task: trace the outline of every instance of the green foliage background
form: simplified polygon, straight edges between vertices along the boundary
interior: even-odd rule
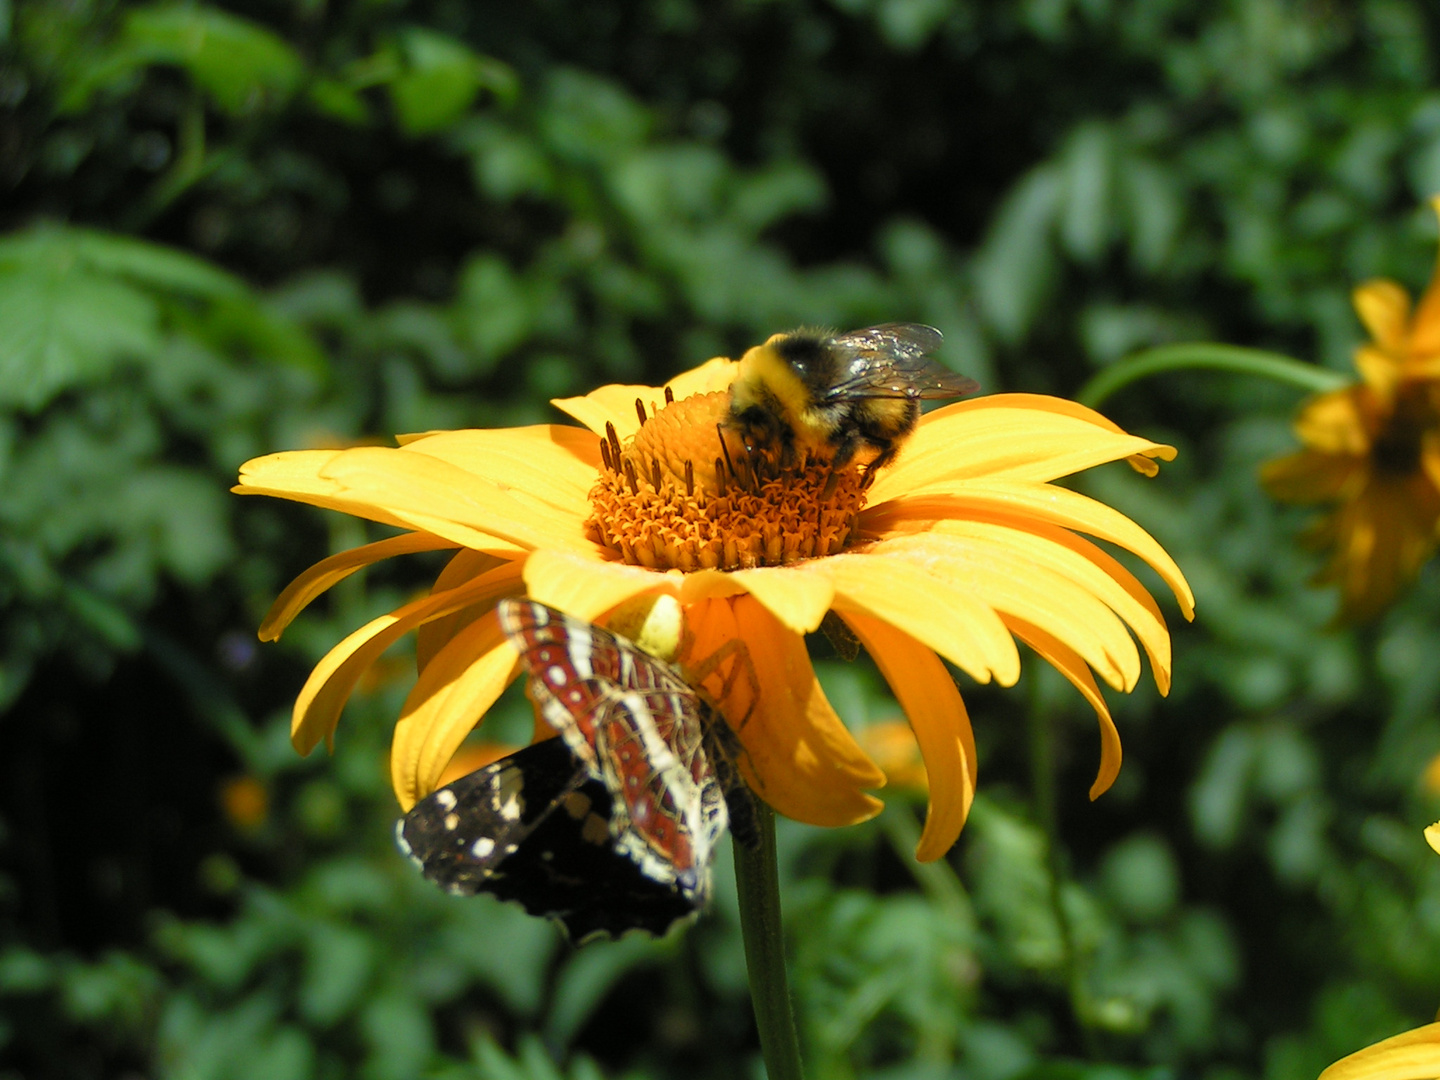
[[[437,428],[556,420],[545,400],[608,381],[653,381],[792,325],[924,320],[946,332],[944,360],[993,389],[1070,394],[1100,367],[1153,343],[1208,339],[1271,348],[1342,370],[1361,335],[1347,292],[1374,274],[1422,287],[1436,252],[1429,196],[1440,190],[1440,13],[1426,0],[701,0],[183,4],[26,0],[0,12],[0,704],[0,1077],[543,1078],[760,1076],[727,862],[713,913],[671,937],[568,948],[549,925],[487,900],[457,901],[424,885],[392,848],[383,754],[406,683],[401,656],[350,706],[333,758],[297,759],[287,745],[288,706],[310,664],[351,629],[420,588],[435,566],[420,557],[345,583],[274,646],[258,646],[253,627],[284,581],[317,558],[368,538],[356,521],[225,494],[240,461],[265,452]],[[810,1074],[824,1078],[1304,1078],[1367,1041],[1428,1020],[1440,1002],[1440,865],[1419,834],[1440,808],[1421,776],[1440,746],[1440,585],[1433,570],[1375,627],[1329,629],[1335,598],[1306,585],[1317,563],[1294,542],[1305,515],[1275,508],[1256,487],[1256,464],[1288,448],[1293,391],[1232,376],[1187,374],[1129,389],[1106,407],[1118,421],[1182,451],[1152,482],[1115,468],[1080,481],[1153,531],[1186,569],[1201,604],[1195,625],[1176,625],[1176,689],[1114,701],[1128,758],[1117,788],[1093,805],[1084,798],[1099,751],[1085,704],[1035,663],[1015,690],[965,687],[980,737],[982,799],[949,861],[921,868],[909,857],[920,807],[898,794],[878,821],[845,831],[781,830],[793,983]],[[832,697],[855,725],[894,715],[873,671],[826,662]],[[264,792],[261,813],[226,813],[225,793]]]

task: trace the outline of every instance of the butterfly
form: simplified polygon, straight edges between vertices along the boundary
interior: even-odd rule
[[[754,843],[753,802],[733,763],[738,747],[728,727],[673,666],[643,652],[627,639],[531,600],[502,600],[497,610],[502,629],[520,653],[533,701],[561,738],[535,744],[443,787],[415,805],[397,825],[397,842],[428,879],[457,894],[491,893],[501,899],[519,901],[529,913],[557,918],[575,940],[638,929],[661,935],[676,921],[705,907],[711,891],[710,861],[728,824],[742,842]]]

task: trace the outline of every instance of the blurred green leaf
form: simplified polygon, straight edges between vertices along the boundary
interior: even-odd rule
[[[606,993],[618,980],[638,967],[654,961],[657,957],[657,945],[638,936],[633,935],[620,940],[595,942],[569,956],[560,971],[546,1026],[546,1034],[555,1045],[567,1045],[598,1005]]]
[[[52,263],[0,270],[0,391],[0,404],[33,412],[45,406],[55,396],[77,385],[107,378],[121,359],[154,353],[160,344],[159,315],[156,303],[142,291],[118,280],[96,276],[72,265]]]
[[[132,9],[127,14],[119,50],[136,63],[161,63],[182,66],[224,111],[234,114],[253,112],[282,102],[294,93],[303,78],[304,65],[296,51],[283,39],[255,23],[216,8],[200,5],[173,5],[168,3]]]
[[[368,989],[368,980],[375,961],[374,947],[369,937],[357,929],[327,924],[317,924],[310,929],[305,938],[305,974],[297,994],[297,1003],[306,1019],[322,1027],[330,1027],[349,1014]]]
[[[368,1047],[368,1056],[360,1073],[366,1080],[407,1080],[416,1076],[433,1052],[434,1035],[429,1014],[424,1005],[397,987],[369,999],[363,1007],[360,1017],[360,1029]]]
[[[997,215],[992,230],[975,262],[976,295],[983,312],[1003,340],[1013,341],[1023,333],[1050,287],[1053,271],[1049,251],[1051,237],[1062,196],[1064,178],[1049,166],[1036,170],[1013,189]]]
[[[480,90],[488,89],[505,99],[513,97],[516,91],[515,77],[505,65],[474,53],[454,38],[417,26],[405,28],[399,38],[403,70],[390,81],[389,88],[401,126],[412,135],[430,134],[446,129],[467,112]]]
[[[56,964],[36,951],[20,946],[9,946],[0,953],[0,992],[11,994],[28,994],[47,989],[54,981],[58,973]]]

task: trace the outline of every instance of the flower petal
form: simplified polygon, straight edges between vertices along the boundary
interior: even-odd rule
[[[1159,690],[1166,695],[1170,688],[1171,642],[1167,627],[1158,606],[1143,585],[1121,564],[1106,552],[1082,537],[1063,529],[1032,524],[1026,531],[1034,535],[1036,545],[1028,549],[1035,565],[1046,565],[1087,590],[1122,619],[1145,649]],[[937,529],[940,534],[963,536],[972,531],[962,522],[941,522]],[[998,540],[1008,550],[1023,559],[1025,548],[1012,537]],[[1007,525],[1002,519],[991,527]],[[1186,614],[1194,614],[1191,606]]]
[[[407,698],[395,728],[390,763],[392,784],[404,811],[433,791],[456,750],[501,694],[518,669],[519,655],[502,633],[494,608],[463,629],[432,659]]]
[[[1356,1052],[1334,1063],[1320,1074],[1319,1080],[1428,1080],[1440,1075],[1440,1023],[1431,1023],[1381,1041]]]
[[[735,571],[699,570],[681,577],[680,598],[687,605],[709,599],[720,599],[749,593],[763,604],[791,631],[802,634],[816,631],[833,602],[834,588],[828,577],[814,570],[815,563],[808,562],[792,566],[759,568]]]
[[[536,500],[530,500],[438,458],[433,458],[416,451],[379,447],[360,447],[342,451],[323,468],[322,478],[339,482],[347,497],[410,519],[449,522],[530,550],[546,547],[593,551],[595,546],[584,538],[581,519]]]
[[[992,520],[1008,520],[1023,528],[1029,528],[1029,520],[1079,531],[1117,545],[1142,558],[1169,585],[1187,620],[1193,618],[1194,598],[1183,573],[1159,543],[1131,519],[1103,503],[1073,491],[1047,484],[968,482],[942,495],[904,497],[868,507],[861,515],[860,527],[868,533],[892,535],[953,518],[982,516]]]
[[[312,672],[295,703],[292,721],[292,742],[301,754],[307,754],[323,739],[329,743],[345,703],[362,673],[400,636],[424,622],[476,604],[494,604],[499,598],[519,592],[522,563],[507,563],[455,589],[421,598],[367,624],[330,650]]]
[[[1412,360],[1421,361],[1433,358],[1440,350],[1440,264],[1437,264],[1427,288],[1418,302],[1410,328],[1409,345]],[[1431,206],[1440,215],[1440,198],[1432,197]]]
[[[816,570],[829,577],[835,588],[835,609],[843,615],[868,615],[904,630],[981,682],[994,678],[1003,685],[1012,685],[1019,678],[1019,655],[1013,640],[993,608],[977,600],[968,583],[948,573],[939,575],[919,560],[885,558],[876,545],[865,552],[833,556],[815,563]]]
[[[929,804],[924,828],[916,849],[916,859],[923,862],[939,859],[953,846],[966,820],[974,797],[978,772],[973,734],[963,700],[948,671],[936,654],[905,633],[877,619],[852,613],[843,617],[874,660],[903,709],[919,743],[928,778]]]
[[[239,482],[231,491],[245,495],[268,495],[335,510],[402,529],[432,533],[457,545],[501,554],[521,552],[521,546],[492,534],[424,513],[399,513],[390,507],[372,502],[350,490],[337,480],[322,473],[342,456],[361,449],[395,453],[399,451],[368,447],[343,450],[288,451],[253,459],[241,466]]]
[[[455,546],[450,541],[425,533],[410,532],[338,553],[315,564],[296,577],[279,595],[262,621],[258,634],[261,641],[275,641],[300,611],[331,587],[358,570],[375,562],[398,555],[441,549]]]
[[[733,640],[745,643],[737,674],[734,664],[713,671],[699,684],[735,730],[743,749],[737,766],[759,798],[787,817],[824,827],[853,824],[874,816],[884,805],[862,789],[882,787],[885,775],[867,757],[834,712],[815,677],[802,636],[789,631],[754,597],[742,595],[728,599],[706,600],[686,608],[686,622],[693,638],[683,666],[690,673]]]
[[[247,461],[240,468],[237,484],[230,490],[241,495],[266,495],[288,499],[335,510],[409,530],[409,526],[400,518],[376,507],[370,507],[344,494],[344,489],[338,482],[321,477],[321,470],[341,454],[343,450],[326,449],[277,452]]]
[[[1053,636],[1033,625],[1012,616],[1006,618],[1006,623],[1016,635],[1071,682],[1095,710],[1100,727],[1101,743],[1101,759],[1097,776],[1089,791],[1092,802],[1111,787],[1120,770],[1122,761],[1121,740],[1105,701],[1089,668],[1078,654]]]
[[[1378,615],[1416,574],[1422,564],[1436,549],[1436,525],[1440,518],[1440,496],[1426,476],[1422,474],[1411,477],[1372,476],[1363,491],[1339,507],[1312,537],[1320,545],[1333,548],[1333,555],[1320,580],[1340,583],[1343,619],[1364,621]]]
[[[1046,482],[1097,465],[1138,454],[1170,460],[1175,449],[1126,433],[1098,413],[1074,403],[1043,395],[1002,394],[955,403],[929,413],[904,448],[896,464],[880,473],[870,491],[872,503],[903,495],[923,493],[958,480],[980,478]]]
[[[738,362],[726,357],[715,357],[670,379],[665,385],[677,400],[696,395],[728,390],[739,370]]]
[[[607,424],[613,425],[622,440],[634,434],[640,427],[636,402],[642,402],[647,410],[653,412],[664,405],[663,391],[658,388],[644,385],[607,384],[583,396],[551,400],[552,405],[574,418],[596,435],[605,437]]]
[[[417,671],[423,671],[433,656],[464,627],[489,610],[485,604],[474,604],[420,624],[416,632],[416,659]],[[432,595],[446,592],[490,571],[504,561],[486,553],[462,548],[442,569],[430,591]]]
[[[579,618],[592,621],[632,597],[651,592],[666,592],[676,596],[680,590],[680,575],[647,569],[570,552],[538,551],[527,560],[525,579],[528,596],[535,601],[546,604]]]
[[[619,437],[623,440],[634,434],[640,425],[636,401],[642,402],[648,413],[652,415],[666,404],[665,389],[669,388],[676,400],[698,394],[727,389],[734,377],[738,364],[726,358],[718,357],[678,375],[662,387],[641,385],[609,384],[581,397],[552,399],[551,404],[574,418],[598,435],[605,436],[607,423],[613,424]]]
[[[1385,350],[1399,354],[1405,350],[1410,310],[1410,297],[1403,287],[1390,279],[1373,279],[1352,290],[1352,301],[1361,320],[1375,342]]]
[[[1384,403],[1387,409],[1396,396],[1402,381],[1409,372],[1411,357],[1402,354],[1397,357],[1373,345],[1366,344],[1355,348],[1354,363],[1363,385],[1350,388],[1367,396],[1373,410],[1373,403]],[[1343,389],[1336,393],[1345,393]]]
[[[1260,470],[1260,479],[1267,492],[1277,500],[1301,504],[1330,501],[1341,496],[1348,487],[1363,481],[1368,472],[1363,458],[1345,454],[1331,454],[1307,449],[1264,463]]]
[[[971,535],[984,545],[998,540],[1006,550],[1005,557],[1031,558],[1037,566],[1047,566],[1086,588],[1126,622],[1144,647],[1161,693],[1168,693],[1171,659],[1170,637],[1162,613],[1146,588],[1112,556],[1094,544],[1067,529],[1048,524],[1023,503],[1018,506],[1024,513],[1005,514],[1006,502],[1000,501],[988,506],[977,500],[963,517],[945,516],[929,521],[930,512],[923,513],[913,524],[929,525],[929,533],[963,538]],[[1100,503],[1061,489],[1049,489],[1077,502],[1114,515],[1160,551],[1158,545],[1126,518]],[[1193,615],[1193,601],[1183,577],[1177,578],[1182,591],[1178,597],[1187,616]],[[1160,554],[1177,577],[1179,573],[1161,549]],[[931,496],[928,501],[949,501],[949,497]],[[1056,514],[1062,520],[1070,520],[1066,515]],[[998,528],[1012,535],[992,531]],[[1104,538],[1113,540],[1115,532]]]
[[[1367,413],[1373,410],[1372,390],[1364,384],[1346,387],[1314,396],[1302,405],[1294,423],[1295,435],[1308,447],[1322,453],[1363,456],[1368,454],[1373,440],[1366,422]]]
[[[484,479],[505,491],[517,491],[572,515],[587,516],[589,509],[589,490],[594,486],[601,463],[598,439],[587,430],[565,425],[537,425],[523,428],[448,431],[401,438],[402,450],[437,458]]]
[[[909,565],[961,585],[970,596],[998,612],[1018,616],[1050,632],[1080,653],[1098,674],[1117,689],[1133,689],[1141,671],[1140,655],[1127,629],[1104,599],[1130,598],[1117,584],[1086,558],[1040,536],[981,522],[946,522],[946,530],[880,542],[866,557],[885,560],[884,576],[896,565]]]
[[[680,598],[682,604],[689,604],[711,599],[720,599],[741,595],[746,591],[734,578],[731,572],[712,569],[704,569],[685,574],[681,577]]]

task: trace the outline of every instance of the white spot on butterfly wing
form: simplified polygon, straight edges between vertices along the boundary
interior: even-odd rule
[[[471,853],[474,858],[482,860],[486,858],[494,851],[495,843],[493,839],[488,837],[480,837],[474,843],[471,848]]]
[[[396,822],[395,831],[395,837],[397,845],[404,856],[414,865],[421,870],[425,870],[425,863],[415,852],[405,837],[404,830],[408,819],[402,818]]]
[[[571,664],[578,676],[582,679],[590,678],[594,676],[592,640],[587,627],[584,633],[571,631],[565,638],[564,645]]]
[[[503,770],[498,777],[492,804],[495,813],[505,821],[512,822],[518,821],[524,812],[525,804],[523,792],[524,776],[521,768],[511,765]]]

